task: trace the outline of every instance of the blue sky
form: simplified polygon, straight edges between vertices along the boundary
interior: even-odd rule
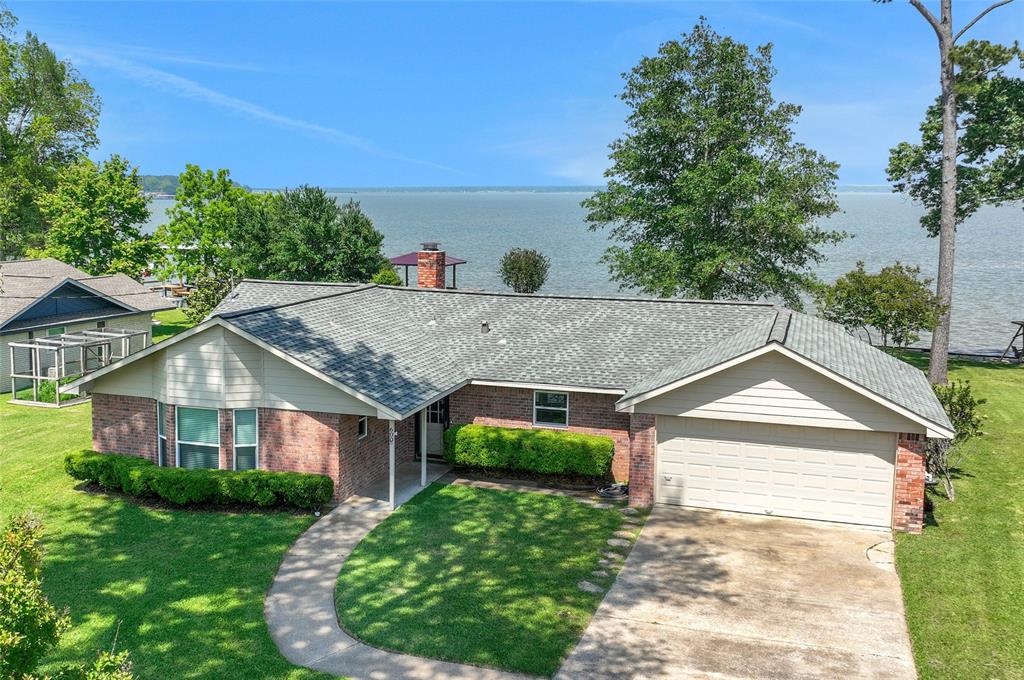
[[[914,136],[921,113],[937,92],[937,51],[933,33],[912,8],[899,0],[887,6],[861,0],[848,2],[582,3],[310,3],[8,3],[21,20],[19,30],[34,30],[62,56],[73,61],[103,99],[98,158],[118,152],[150,174],[177,174],[187,163],[229,168],[236,179],[251,186],[272,187],[310,183],[326,186],[436,186],[598,184],[607,162],[607,144],[623,130],[624,109],[614,96],[621,90],[621,73],[706,15],[716,30],[752,44],[775,43],[776,97],[804,106],[797,137],[841,164],[842,183],[883,183],[888,147]],[[1005,42],[1024,36],[1024,1],[992,12],[970,35]],[[960,25],[986,4],[957,0],[953,7]]]

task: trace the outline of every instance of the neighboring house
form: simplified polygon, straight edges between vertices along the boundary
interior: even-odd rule
[[[173,308],[173,304],[124,274],[93,276],[53,258],[0,261],[0,391],[11,392],[11,350],[9,342],[23,343],[36,339],[110,328],[143,331],[149,335],[143,342],[141,335],[133,339],[136,349],[151,342],[152,316],[154,311]],[[30,361],[25,348],[15,348],[16,360],[20,366]],[[52,352],[41,355],[40,361],[53,361]],[[20,379],[19,390],[32,382]]]
[[[80,380],[93,394],[93,440],[95,449],[146,457],[162,465],[309,471],[332,476],[338,500],[361,490],[424,449],[428,456],[440,454],[442,430],[456,423],[474,423],[525,428],[557,428],[609,436],[616,442],[612,475],[629,481],[632,504],[666,503],[920,531],[923,519],[923,445],[926,437],[950,438],[953,428],[922,372],[852,337],[835,324],[767,304],[509,294],[384,286],[244,281],[199,326]],[[444,287],[443,259],[426,252],[418,276]]]

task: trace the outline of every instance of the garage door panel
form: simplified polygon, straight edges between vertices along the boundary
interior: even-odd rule
[[[882,526],[890,525],[895,451],[895,438],[891,433],[883,433],[661,416],[657,420],[658,449],[657,502],[710,508]]]

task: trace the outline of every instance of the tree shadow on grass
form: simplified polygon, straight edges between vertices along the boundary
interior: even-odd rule
[[[492,666],[540,675],[552,675],[575,644],[604,596],[579,590],[577,583],[585,580],[608,588],[614,576],[594,576],[594,570],[608,570],[598,562],[606,552],[626,553],[606,543],[622,525],[622,514],[618,510],[597,509],[560,496],[435,485],[406,504],[365,537],[344,563],[338,583],[337,610],[342,625],[355,636],[373,646],[434,658]],[[684,588],[691,597],[719,597],[712,584],[723,576],[711,557],[692,544],[679,554],[687,584]]]
[[[90,659],[97,649],[110,649],[117,631],[117,649],[130,651],[138,678],[223,678],[292,677],[302,674],[281,657],[266,630],[263,615],[263,597],[286,549],[310,522],[310,518],[291,515],[205,513],[175,510],[155,510],[113,498],[101,505],[55,508],[49,512],[51,523],[64,529],[48,538],[44,569],[45,589],[54,604],[69,606],[74,626],[42,670],[52,670],[57,663]],[[321,677],[310,671],[306,677]]]

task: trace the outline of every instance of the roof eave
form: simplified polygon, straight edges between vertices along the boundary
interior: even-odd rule
[[[955,431],[885,397],[778,342],[773,340],[755,349],[738,355],[720,363],[640,394],[628,398],[624,397],[616,402],[615,409],[620,412],[634,412],[636,405],[642,402],[699,380],[772,351],[776,351],[796,361],[924,427],[928,437],[950,439],[955,436]]]

